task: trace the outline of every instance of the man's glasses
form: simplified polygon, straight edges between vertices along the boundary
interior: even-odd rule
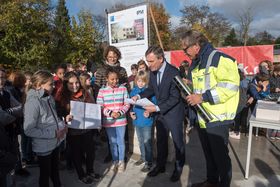
[[[188,55],[188,54],[187,50],[194,45],[190,45],[185,48],[183,50],[186,55]]]

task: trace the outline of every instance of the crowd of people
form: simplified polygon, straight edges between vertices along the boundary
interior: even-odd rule
[[[233,131],[231,131],[229,136],[234,139],[240,139],[240,133],[242,130],[240,126],[242,125],[244,133],[248,130],[249,124],[249,119],[252,114],[256,109],[256,105],[258,100],[267,100],[276,101],[280,94],[280,64],[273,65],[273,63],[267,60],[259,62],[259,72],[254,76],[247,79],[241,67],[239,70],[240,80],[240,85],[239,90],[240,98],[239,102],[234,126]],[[280,140],[280,132],[276,130],[271,129],[266,132],[268,137],[272,140]]]
[[[48,187],[50,178],[54,187],[62,186],[59,174],[59,162],[63,156],[66,161],[67,169],[75,169],[79,181],[85,184],[90,184],[102,180],[102,175],[95,171],[94,167],[96,139],[100,136],[100,129],[78,129],[68,128],[67,124],[75,118],[71,113],[71,101],[100,104],[102,109],[102,130],[105,134],[108,146],[108,153],[103,162],[112,162],[109,170],[116,173],[125,173],[129,140],[128,131],[128,125],[134,125],[137,136],[141,155],[135,166],[143,165],[141,171],[152,177],[164,172],[168,154],[168,137],[171,132],[175,153],[174,169],[169,181],[176,182],[180,179],[185,162],[184,123],[187,116],[189,130],[194,126],[198,125],[198,132],[206,160],[207,180],[201,183],[193,184],[193,186],[230,186],[232,172],[230,158],[228,154],[228,137],[240,139],[240,125],[244,126],[246,131],[249,124],[249,117],[255,108],[257,100],[267,98],[270,93],[280,93],[280,65],[272,66],[272,62],[264,61],[260,63],[259,72],[252,80],[248,80],[233,58],[215,49],[208,41],[204,35],[196,31],[186,31],[181,39],[183,50],[192,61],[191,65],[185,60],[178,69],[167,62],[162,49],[156,46],[149,47],[145,54],[146,62],[141,60],[131,66],[132,75],[128,77],[125,69],[120,65],[121,53],[115,46],[108,46],[104,51],[104,63],[94,72],[88,75],[85,63],[79,63],[75,68],[70,64],[63,64],[57,65],[53,73],[45,70],[39,70],[33,73],[29,72],[7,72],[1,67],[0,72],[0,186],[7,187],[7,177],[12,170],[17,174],[27,177],[31,174],[22,165],[38,164],[40,172],[39,181],[39,187]],[[181,76],[193,89],[193,94],[186,96],[182,95],[173,80],[175,76]],[[142,98],[147,98],[151,100],[153,105],[142,107],[135,105],[131,105],[126,102],[126,98],[131,98],[135,101]],[[214,118],[207,124],[205,120],[193,107],[199,103]],[[268,132],[270,139],[280,139],[280,132],[272,129]],[[154,125],[156,129],[156,143],[157,155],[153,155],[153,140],[152,136]],[[18,138],[20,134],[20,145]]]

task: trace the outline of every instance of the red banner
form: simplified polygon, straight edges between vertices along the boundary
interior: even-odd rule
[[[243,64],[243,69],[244,67],[245,74],[256,74],[258,71],[258,65],[261,61],[266,60],[273,62],[273,45],[261,45],[257,46],[247,46],[237,47],[217,48],[220,50],[236,59],[239,64]],[[182,61],[186,60],[190,62],[192,61],[186,56],[182,50],[179,50],[175,51],[170,51],[170,63],[178,67]]]

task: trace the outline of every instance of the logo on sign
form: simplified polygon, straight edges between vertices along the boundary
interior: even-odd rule
[[[110,19],[111,22],[115,21],[115,17],[113,16],[111,16]]]
[[[203,78],[198,78],[198,81],[201,82],[203,81]]]
[[[136,13],[137,15],[145,13],[144,12],[144,10],[138,10]]]

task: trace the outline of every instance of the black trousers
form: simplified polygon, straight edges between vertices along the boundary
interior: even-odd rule
[[[162,119],[163,118],[159,118],[156,122],[156,127],[157,147],[157,166],[161,167],[165,167],[168,155],[168,142],[169,132],[171,132],[172,137],[176,155],[175,169],[179,171],[182,171],[185,161],[185,146],[183,138],[183,122],[181,123],[176,124],[176,123],[169,125],[173,127],[169,127]]]
[[[236,114],[236,116],[234,120],[234,131],[236,132],[240,132],[240,125],[244,125],[242,126],[245,130],[246,133],[247,127],[248,115],[249,107],[245,106],[240,112]]]
[[[198,128],[199,136],[201,142],[205,157],[206,161],[207,173],[207,181],[214,183],[219,183],[219,187],[229,187],[231,182],[232,174],[232,169],[231,160],[228,153],[229,153],[228,147],[229,125],[220,125],[222,126],[213,127],[204,129]]]
[[[54,187],[60,187],[61,185],[59,174],[59,170],[58,166],[59,162],[59,149],[58,147],[54,150],[53,150],[51,154],[46,156],[38,156],[39,167],[40,169],[39,186],[42,187],[49,187],[49,178],[51,178]]]
[[[7,181],[6,180],[7,176],[5,175],[1,175],[0,178],[0,186],[3,187],[7,187]]]
[[[72,158],[74,165],[78,175],[79,179],[81,179],[86,176],[86,175],[94,172],[93,166],[95,157],[94,149],[95,151],[94,144],[93,135],[92,130],[81,135],[71,135],[66,138],[69,142]],[[86,167],[86,174],[82,166],[84,157],[85,157]]]

